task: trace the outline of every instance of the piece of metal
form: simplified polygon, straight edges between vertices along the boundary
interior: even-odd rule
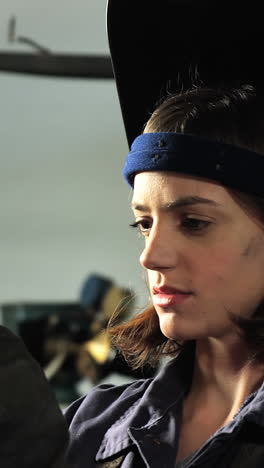
[[[257,87],[258,94],[264,93],[262,60],[264,47],[262,4],[257,0],[253,0],[245,7],[240,0],[218,0],[214,2],[210,0],[164,0],[158,3],[151,0],[135,0],[128,2],[121,0],[108,0],[107,17],[107,27],[110,50],[124,124],[129,146],[142,131],[153,110],[166,94],[189,88],[194,83],[209,86],[225,86],[249,83]]]
[[[110,56],[104,55],[86,55],[54,54],[38,54],[40,55],[29,53],[9,53],[0,51],[0,72],[5,72],[23,74],[40,75],[56,77],[86,78],[97,79],[114,79],[111,60]]]

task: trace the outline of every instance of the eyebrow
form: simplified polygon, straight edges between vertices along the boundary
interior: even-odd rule
[[[175,209],[193,205],[202,204],[208,204],[210,205],[219,207],[221,205],[213,200],[197,196],[188,196],[186,197],[181,197],[176,200],[167,203],[161,207],[161,210],[167,212],[167,211],[171,211]],[[132,202],[131,207],[133,210],[144,212],[149,211],[149,208],[147,206],[140,204],[136,202]]]

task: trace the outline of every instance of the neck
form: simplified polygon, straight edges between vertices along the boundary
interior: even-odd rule
[[[239,409],[246,397],[260,385],[264,377],[264,364],[258,364],[249,359],[249,352],[244,343],[240,339],[230,337],[225,341],[212,338],[205,340],[198,340],[196,344],[196,350],[194,370],[192,383],[190,391],[187,397],[188,405],[191,413],[194,409],[207,407],[207,411],[214,408],[218,408],[225,421],[231,419]]]

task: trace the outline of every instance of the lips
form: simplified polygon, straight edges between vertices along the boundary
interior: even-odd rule
[[[153,294],[168,294],[168,295],[180,293],[183,294],[188,294],[191,292],[189,291],[185,291],[184,289],[180,288],[176,288],[164,285],[160,287],[153,287]]]
[[[184,289],[176,288],[164,285],[160,287],[153,287],[153,301],[154,305],[155,305],[166,308],[171,306],[180,304],[183,302],[193,294],[189,291],[185,291]]]

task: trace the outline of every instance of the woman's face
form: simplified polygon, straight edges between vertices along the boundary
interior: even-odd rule
[[[137,225],[145,241],[145,247],[140,258],[141,265],[147,270],[151,296],[160,321],[161,332],[170,339],[194,339],[210,337],[223,337],[234,333],[234,326],[230,319],[230,313],[248,318],[264,296],[264,231],[258,220],[238,203],[225,188],[215,183],[205,180],[167,172],[144,172],[136,175],[132,205]]]

